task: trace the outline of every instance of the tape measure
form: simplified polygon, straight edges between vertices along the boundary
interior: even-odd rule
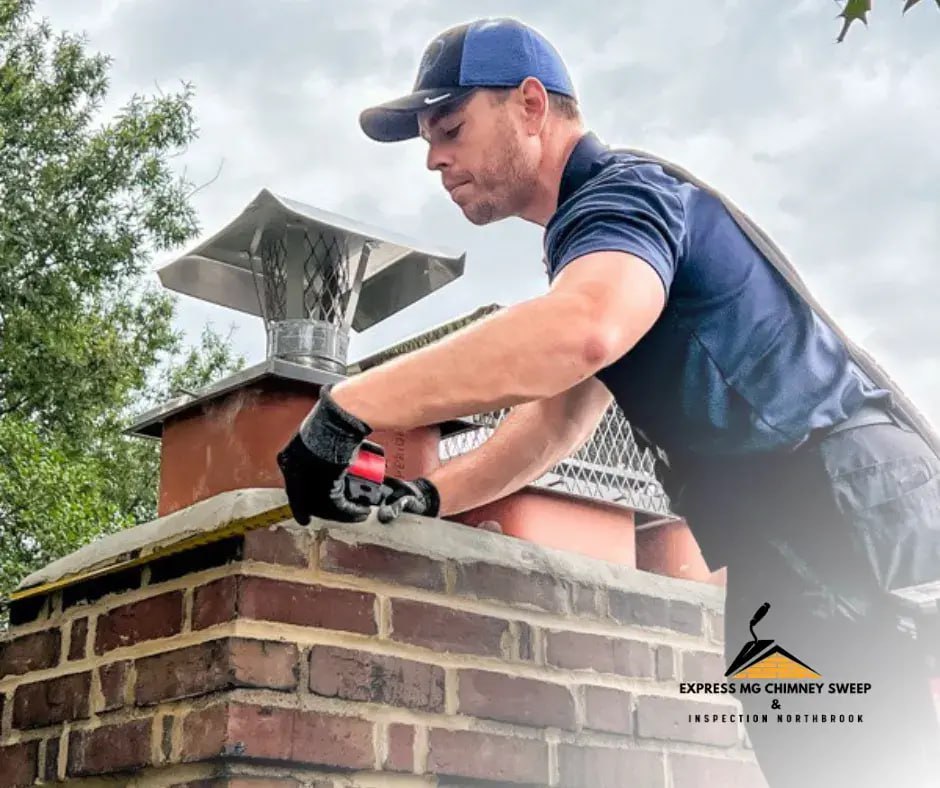
[[[346,496],[352,502],[373,506],[378,505],[390,490],[384,483],[385,478],[386,462],[384,449],[381,445],[368,441],[364,441],[350,466],[345,478]]]
[[[289,506],[285,505],[250,516],[233,520],[222,527],[211,532],[197,534],[167,546],[155,548],[147,552],[101,568],[76,572],[46,583],[12,592],[7,599],[12,602],[49,593],[82,582],[94,579],[149,563],[165,557],[240,535],[257,528],[268,527],[292,518]]]

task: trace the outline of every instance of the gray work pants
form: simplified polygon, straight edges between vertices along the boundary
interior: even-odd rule
[[[747,714],[768,715],[768,721],[745,724],[769,788],[840,786],[855,788],[927,788],[940,786],[940,723],[930,688],[929,658],[940,653],[940,645],[925,633],[903,626],[904,616],[893,590],[940,579],[940,460],[910,427],[892,418],[826,435],[789,455],[761,463],[748,462],[699,489],[697,506],[724,512],[721,547],[710,546],[713,558],[719,551],[728,571],[725,617],[726,667],[730,665],[746,642],[753,640],[749,625],[756,611],[767,601],[771,607],[754,629],[757,638],[770,640],[819,674],[824,694],[737,694]],[[830,683],[868,687],[866,692],[830,693]]]

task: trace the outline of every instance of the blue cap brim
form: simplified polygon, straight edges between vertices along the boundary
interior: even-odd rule
[[[441,106],[447,106],[462,98],[472,91],[475,87],[457,87],[453,88],[440,88],[421,90],[404,97],[364,110],[360,115],[360,126],[365,134],[376,141],[385,142],[403,141],[419,136],[418,114]]]

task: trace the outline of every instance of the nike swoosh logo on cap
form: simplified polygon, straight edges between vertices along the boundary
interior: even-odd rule
[[[437,103],[442,100],[451,96],[452,94],[448,93],[433,98],[429,97],[424,97],[424,103],[427,105],[431,105]]]

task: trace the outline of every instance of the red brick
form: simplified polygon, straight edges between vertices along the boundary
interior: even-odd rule
[[[604,687],[592,686],[585,686],[585,727],[593,730],[618,734],[630,735],[633,731],[632,697],[630,693]]]
[[[327,571],[350,574],[435,591],[443,591],[445,587],[443,563],[424,556],[399,551],[373,544],[349,544],[328,537],[320,546],[320,568]]]
[[[135,690],[135,701],[138,706],[151,705],[164,701],[196,696],[239,687],[264,688],[286,691],[296,690],[298,679],[298,648],[292,644],[233,638],[226,638],[207,642],[137,660],[137,676]]]
[[[192,618],[192,629],[198,630],[234,620],[237,615],[238,585],[240,578],[235,576],[228,576],[195,588]]]
[[[226,744],[229,707],[225,703],[192,712],[186,715],[183,721],[183,731],[181,757],[181,762],[207,760],[217,756],[223,752]]]
[[[458,712],[482,718],[539,727],[554,727],[573,730],[577,727],[574,700],[570,690],[561,685],[526,678],[512,677],[494,672],[467,669],[458,672]]]
[[[269,563],[301,567],[307,567],[307,558],[303,536],[286,527],[277,527],[265,529],[254,529],[245,533],[243,559]]]
[[[299,651],[296,645],[288,643],[236,638],[231,638],[229,642],[228,655],[228,667],[235,686],[273,689],[283,691],[292,691],[297,688],[299,679]]]
[[[716,643],[724,643],[724,615],[713,611],[706,611],[706,618],[709,640]]]
[[[356,718],[309,712],[296,711],[291,759],[303,763],[353,769],[371,768],[374,764],[373,722]]]
[[[131,664],[129,660],[122,661],[103,666],[99,670],[99,675],[102,693],[104,697],[104,705],[100,711],[109,711],[124,707],[124,692],[128,668]]]
[[[391,603],[392,639],[441,651],[476,654],[497,657],[502,656],[502,641],[509,633],[509,621],[409,600],[393,599]]]
[[[739,713],[736,706],[688,701],[683,699],[649,695],[637,696],[637,722],[636,733],[637,737],[674,741],[681,741],[727,747],[733,746],[738,740],[738,725],[734,722],[695,722],[689,720],[689,714],[730,714]]]
[[[297,712],[292,709],[236,704],[230,704],[226,724],[224,744],[221,752],[226,755],[257,759],[270,759],[282,761],[293,761],[293,738],[295,730]]]
[[[99,617],[97,624],[95,649],[97,654],[149,640],[175,635],[181,631],[183,612],[183,591],[175,591],[145,599],[118,607]]]
[[[374,614],[374,595],[364,592],[247,576],[224,578],[196,589],[194,600],[193,628],[197,630],[241,617],[275,621],[292,624],[373,634],[377,632]]]
[[[431,712],[444,712],[444,670],[438,666],[360,651],[330,646],[314,646],[310,653],[309,689],[318,695],[346,700],[370,702],[411,708]]]
[[[596,596],[597,589],[592,586],[587,586],[576,584],[572,590],[573,612],[579,616],[598,617],[598,610]]]
[[[90,671],[18,686],[14,694],[13,722],[14,728],[25,729],[88,718],[89,714]]]
[[[0,747],[0,775],[3,781],[4,788],[19,788],[32,785],[38,777],[38,758],[39,742],[34,740],[29,742]]]
[[[681,652],[682,680],[689,682],[719,682],[723,680],[726,667],[723,655],[709,652]]]
[[[663,757],[657,752],[633,749],[618,749],[565,744],[558,744],[558,757],[560,784],[568,788],[622,788],[626,785],[634,785],[646,788],[665,788]]]
[[[67,776],[74,777],[97,775],[143,768],[151,763],[150,746],[152,720],[140,720],[101,727],[87,731],[73,731],[69,737]]]
[[[147,657],[137,660],[137,674],[134,693],[136,706],[155,704],[161,701],[196,696],[215,691],[225,686],[228,678],[226,667],[226,640],[215,640],[189,647]]]
[[[21,675],[55,666],[59,662],[61,646],[61,635],[59,629],[51,629],[32,633],[0,642],[0,678],[10,675]]]
[[[546,632],[546,660],[549,665],[569,669],[592,669],[599,672],[634,677],[654,677],[654,660],[652,647],[647,643],[636,641],[610,638],[597,635],[567,632]]]
[[[515,783],[532,783],[541,785],[549,783],[548,766],[548,746],[542,741],[494,735],[470,731],[455,731],[432,728],[429,733],[428,771],[436,775]]]
[[[527,622],[515,622],[518,635],[518,658],[522,661],[533,661],[535,657],[534,645],[535,633],[534,629]]]
[[[609,607],[611,618],[622,624],[671,629],[686,634],[703,635],[703,610],[698,606],[685,602],[612,589],[609,592]]]
[[[374,606],[375,596],[367,592],[288,582],[257,577],[243,577],[239,587],[238,610],[241,617],[279,622],[303,626],[354,632],[364,634],[377,634]]]
[[[768,784],[758,764],[752,761],[740,761],[728,759],[704,757],[696,755],[671,753],[670,758],[673,777],[673,788],[766,788]]]
[[[373,723],[357,718],[288,709],[231,703],[192,712],[184,719],[182,760],[189,762],[216,758],[273,760],[350,769],[370,768],[373,764]]]
[[[483,562],[456,563],[456,593],[472,595],[484,599],[491,599],[517,606],[522,606],[560,613],[566,613],[570,611],[569,590],[567,585],[550,575],[536,572],[531,573]]]
[[[69,660],[76,660],[84,658],[86,654],[86,646],[88,626],[88,617],[83,617],[72,622],[70,630],[70,643],[68,657]]]
[[[404,724],[393,723],[388,726],[388,741],[387,754],[383,766],[385,770],[404,772],[412,772],[414,768],[414,750],[415,730],[413,726]]]
[[[46,745],[44,780],[48,782],[55,782],[58,778],[58,762],[60,747],[60,740],[58,736],[47,740]],[[3,769],[0,769],[1,774]]]
[[[675,662],[675,652],[671,646],[657,645],[655,650],[656,652],[656,678],[662,681],[672,680],[677,677]]]

